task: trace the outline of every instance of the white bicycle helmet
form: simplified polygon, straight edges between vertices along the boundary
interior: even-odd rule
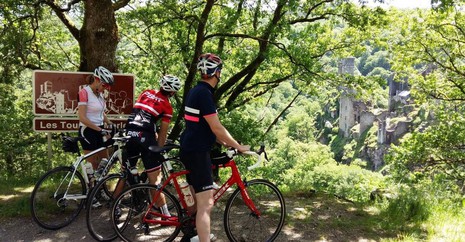
[[[213,76],[216,71],[221,70],[222,66],[222,60],[216,55],[211,53],[207,53],[199,56],[197,65],[197,69],[199,70],[202,76],[205,76],[209,77]]]
[[[163,90],[170,92],[176,92],[180,90],[181,88],[181,82],[178,77],[171,75],[164,75],[160,80],[160,85]]]
[[[98,66],[94,71],[94,76],[99,78],[102,81],[110,86],[114,84],[114,78],[112,74],[109,70],[102,66]]]

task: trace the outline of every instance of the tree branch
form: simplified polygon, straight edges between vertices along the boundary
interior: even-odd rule
[[[297,94],[291,101],[281,112],[273,121],[269,126],[265,132],[264,135],[266,135],[271,129],[279,120],[290,107],[292,107],[292,104],[296,101],[297,97],[301,94],[302,91],[299,91]]]
[[[130,0],[120,0],[118,1],[114,3],[113,3],[112,7],[114,11],[116,11],[122,8],[123,8],[129,4]]]
[[[55,13],[57,16],[61,21],[68,29],[75,39],[79,41],[80,39],[79,30],[75,25],[73,22],[65,12],[69,11],[69,8],[74,4],[80,2],[80,0],[76,0],[69,3],[68,2],[68,7],[67,9],[63,9],[59,6],[58,6],[56,2],[52,0],[44,0],[45,4],[49,6]]]
[[[184,107],[185,102],[188,92],[191,88],[195,77],[196,70],[196,64],[198,56],[202,53],[205,40],[204,36],[206,25],[207,20],[210,13],[213,7],[215,0],[207,0],[198,23],[196,35],[196,41],[192,58],[189,64],[188,70],[188,74],[185,81],[184,86],[184,91],[182,100],[181,107]],[[182,108],[178,113],[178,114],[175,120],[174,127],[170,133],[169,138],[176,137],[180,134],[182,128],[180,124],[184,115],[184,111]]]

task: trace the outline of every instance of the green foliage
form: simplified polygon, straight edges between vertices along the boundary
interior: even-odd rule
[[[272,150],[268,154],[271,160],[270,164],[268,166],[264,171],[263,175],[268,178],[272,178],[278,185],[282,185],[286,184],[284,176],[287,172],[291,172],[293,170],[299,170],[295,165],[300,164],[307,163],[307,167],[315,166],[320,163],[327,163],[329,158],[331,160],[331,153],[322,145],[315,143],[306,143],[296,142],[288,138],[283,138],[276,144],[276,148]],[[296,181],[300,181],[302,177],[296,179]]]
[[[350,139],[343,136],[343,135],[339,133],[331,140],[330,144],[331,150],[335,155],[335,160],[339,162],[343,160],[342,159],[344,155],[344,148],[348,141],[349,143]]]
[[[439,175],[433,179],[427,180],[423,180],[418,183],[409,185],[398,183],[394,187],[392,184],[388,191],[387,196],[378,204],[381,209],[381,216],[385,222],[386,226],[391,229],[398,229],[407,224],[421,225],[426,223],[433,228],[440,227],[443,223],[448,227],[450,217],[463,217],[463,197],[456,193],[456,185],[445,179]],[[434,236],[440,231],[435,231],[430,236]]]
[[[452,113],[447,111],[440,112],[438,111],[436,115],[436,121],[422,132],[417,131],[405,136],[399,145],[392,147],[386,160],[393,175],[399,180],[417,181],[439,173],[450,179],[462,184],[465,177],[465,155],[463,151],[465,136],[465,130],[463,129],[465,122],[461,111]]]
[[[387,202],[387,207],[383,210],[382,217],[384,217],[386,221],[390,222],[385,224],[397,225],[401,225],[407,222],[421,223],[425,221],[430,216],[431,212],[431,208],[428,204],[428,200],[426,200],[423,191],[418,191],[412,190],[406,191],[400,190],[396,197],[392,199]]]
[[[23,217],[30,217],[30,202],[29,198],[32,191],[35,180],[23,176],[19,178],[0,178],[0,192],[1,196],[0,203],[0,218]]]
[[[376,189],[384,187],[384,180],[381,174],[369,171],[354,165],[343,165],[333,162],[328,164],[315,167],[313,171],[310,174],[306,183],[315,190],[332,194],[357,202],[365,202],[369,201],[371,192]]]
[[[235,139],[243,143],[248,142],[245,144],[251,145],[255,147],[259,147],[259,145],[265,141],[260,139],[263,135],[262,127],[259,124],[256,119],[248,115],[246,115],[248,111],[242,111],[236,110],[231,112],[225,113],[221,112],[219,113],[222,124],[225,126]]]
[[[398,73],[397,78],[400,80],[408,78],[409,84],[412,88],[412,92],[417,102],[421,103],[432,97],[447,100],[464,100],[464,95],[461,85],[463,85],[463,70],[465,67],[463,60],[463,54],[461,50],[464,46],[463,40],[464,34],[461,28],[465,22],[465,16],[463,12],[458,10],[449,9],[443,12],[431,11],[416,12],[403,17],[403,21],[397,23],[396,30],[399,34],[394,34],[395,48],[393,49],[394,61],[393,69]],[[397,12],[397,17],[401,14]]]
[[[389,59],[389,52],[384,50],[385,51],[378,50],[378,51],[371,53],[367,53],[363,56],[359,62],[358,68],[362,75],[366,76],[375,74],[375,69],[380,74],[385,71],[385,74],[386,79],[389,75],[390,66]]]

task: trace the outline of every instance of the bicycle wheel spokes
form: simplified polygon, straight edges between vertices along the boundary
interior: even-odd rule
[[[44,175],[36,185],[31,195],[31,210],[34,220],[43,228],[54,230],[64,227],[71,223],[78,215],[82,208],[83,208],[87,190],[85,182],[80,173],[76,172],[73,178],[72,174],[73,172],[73,167],[57,167]],[[67,186],[71,183],[69,190]],[[64,197],[66,193],[66,198]]]
[[[110,241],[116,238],[117,235],[113,228],[111,220],[111,210],[114,200],[113,194],[118,182],[124,176],[121,174],[113,174],[106,177],[95,186],[89,196],[88,202],[87,206],[88,206],[86,218],[87,226],[89,231],[93,238],[99,241]]]
[[[260,213],[260,216],[251,211],[244,201],[238,188],[229,199],[225,209],[224,222],[226,233],[230,241],[255,241],[259,242],[268,241],[274,241],[280,232],[284,223],[285,215],[285,204],[284,199],[277,187],[268,181],[264,180],[249,180],[246,190],[249,196]]]
[[[130,188],[121,194],[116,200],[112,212],[114,229],[116,228],[118,236],[125,241],[173,241],[179,233],[180,230],[180,226],[163,226],[156,222],[162,220],[156,214],[160,214],[160,209],[156,208],[149,208],[151,201],[151,194],[155,194],[156,190],[156,186],[141,184]],[[161,191],[164,195],[167,205],[171,214],[170,220],[176,221],[181,212],[180,206],[173,195],[165,191]],[[155,214],[147,214],[145,213],[150,209],[156,212]]]

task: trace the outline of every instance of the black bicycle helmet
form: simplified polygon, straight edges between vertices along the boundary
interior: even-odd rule
[[[168,92],[176,92],[180,90],[181,86],[181,82],[178,77],[171,75],[164,75],[160,80],[160,88]]]
[[[221,58],[214,54],[210,53],[206,53],[199,56],[197,65],[197,69],[201,72],[202,77],[210,77],[214,75],[216,71],[217,71],[221,70],[222,66],[222,62]]]
[[[102,66],[98,66],[94,71],[94,72],[93,76],[98,78],[103,82],[111,86],[114,84],[114,78],[112,74],[109,70]]]

